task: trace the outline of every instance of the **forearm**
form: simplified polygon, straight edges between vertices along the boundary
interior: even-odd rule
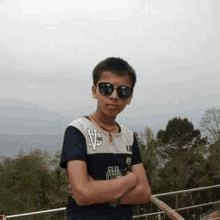
[[[75,195],[75,199],[78,200],[78,204],[85,205],[100,203],[111,201],[119,198],[133,187],[134,187],[134,183],[130,178],[129,180],[129,176],[125,176],[117,179],[107,180],[102,180],[98,181],[98,180],[94,181],[94,180],[88,182],[84,187],[81,192],[81,194],[77,192]]]
[[[144,203],[150,200],[151,193],[149,189],[144,188],[143,186],[137,185],[137,186],[130,190],[125,193],[121,198],[121,203],[124,204],[129,204]]]

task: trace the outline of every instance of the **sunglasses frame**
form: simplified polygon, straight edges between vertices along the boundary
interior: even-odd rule
[[[99,89],[99,93],[104,96],[110,96],[114,91],[116,89],[118,97],[121,99],[127,99],[131,97],[133,92],[133,88],[132,87],[127,85],[123,85],[123,84],[117,87],[115,86],[110,82],[99,82],[101,83],[97,83],[98,89]],[[110,84],[112,88],[114,88],[110,94],[104,94],[100,91],[100,87],[99,85],[103,83]],[[119,90],[121,86],[124,86],[130,89],[130,91],[131,91],[129,96],[128,97],[126,96],[127,97],[122,97],[119,95],[119,93],[120,95]]]

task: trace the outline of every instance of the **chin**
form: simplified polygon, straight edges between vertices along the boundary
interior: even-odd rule
[[[108,112],[107,115],[113,117],[118,117],[116,116],[120,114],[120,112],[116,111],[118,112],[111,113],[113,112]]]
[[[105,115],[116,118],[118,114],[114,114],[108,113]]]
[[[104,115],[112,117],[116,117],[118,114],[118,112],[117,112],[103,111]]]
[[[107,116],[111,117],[115,117],[116,118],[118,114],[120,114],[122,110],[120,111],[109,111],[108,109],[104,109],[100,111],[102,112],[102,113]]]

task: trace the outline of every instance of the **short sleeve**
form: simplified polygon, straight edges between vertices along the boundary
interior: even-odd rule
[[[70,159],[71,160],[77,159],[86,161],[86,142],[85,138],[81,132],[76,128],[72,126],[68,126],[66,130],[64,136],[63,144],[62,149],[60,167],[63,168],[67,168],[67,163]]]
[[[138,145],[135,135],[134,136],[134,141],[132,147],[133,154],[132,157],[132,165],[139,164],[137,163],[142,163],[142,161]]]

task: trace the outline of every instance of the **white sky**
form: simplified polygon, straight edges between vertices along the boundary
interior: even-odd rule
[[[210,0],[134,0],[130,1],[120,0],[103,1],[99,0],[83,0],[79,1],[65,0],[26,0],[20,1],[16,0],[10,1],[0,1],[0,99],[16,99],[32,102],[55,111],[73,110],[83,106],[97,106],[91,95],[92,77],[92,70],[97,63],[110,56],[121,57],[130,63],[137,72],[137,82],[133,99],[131,104],[125,112],[125,116],[134,118],[144,116],[167,114],[171,112],[176,112],[207,108],[213,106],[220,107],[219,99],[220,93],[220,52],[219,48],[220,40],[219,34],[220,28],[219,22],[220,18],[219,12],[220,1]]]

